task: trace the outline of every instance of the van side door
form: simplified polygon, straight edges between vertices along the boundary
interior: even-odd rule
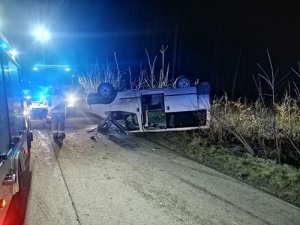
[[[143,130],[146,131],[150,131],[165,130],[166,128],[166,121],[165,106],[164,93],[162,92],[155,92],[151,93],[151,92],[144,91],[141,95],[142,116],[142,120]]]

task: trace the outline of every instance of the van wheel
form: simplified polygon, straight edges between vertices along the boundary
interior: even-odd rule
[[[109,83],[103,83],[99,85],[97,91],[100,97],[111,97],[115,95],[115,90],[113,86]]]
[[[191,79],[187,76],[180,76],[175,80],[174,85],[174,87],[179,88],[183,88],[192,86],[191,85]]]
[[[99,100],[101,104],[108,104],[112,102],[115,98],[117,93],[113,86],[109,83],[103,83],[98,86],[97,92],[100,98]]]

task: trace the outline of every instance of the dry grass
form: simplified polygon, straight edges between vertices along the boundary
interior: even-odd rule
[[[299,139],[300,133],[300,111],[298,99],[288,98],[286,97],[268,107],[259,100],[253,103],[229,100],[225,94],[223,97],[213,99],[212,104],[211,113],[212,117],[209,129],[185,132],[173,132],[161,134],[143,134],[142,136],[186,156],[225,173],[242,180],[247,183],[272,194],[295,205],[300,206],[300,153],[299,149],[300,145]],[[245,147],[249,146],[252,150],[251,152]]]
[[[115,65],[111,65],[107,63],[100,67],[98,63],[96,63],[94,67],[89,69],[86,73],[79,75],[78,76],[78,80],[79,84],[83,87],[86,93],[87,94],[92,93],[96,93],[97,91],[98,86],[102,83],[109,83],[113,85],[116,90],[122,89],[124,84],[121,81],[126,72],[120,71],[119,65],[117,59],[116,53],[114,53]]]
[[[231,132],[226,129],[228,127],[242,137],[253,150],[255,155],[258,151],[266,157],[271,159],[275,159],[279,162],[283,162],[288,163],[294,161],[293,163],[299,166],[300,160],[299,142],[300,132],[300,111],[299,104],[296,99],[291,99],[291,102],[284,99],[278,103],[276,103],[274,109],[273,107],[267,108],[259,101],[251,104],[246,102],[236,101],[230,101],[224,96],[223,98],[215,99],[213,100],[212,109],[212,119],[209,134],[210,139],[215,143],[230,144],[238,144],[239,140],[233,136]]]
[[[105,82],[110,83],[114,86],[116,90],[126,89],[127,86],[130,86],[130,89],[162,88],[171,86],[173,83],[169,75],[170,64],[165,61],[166,53],[168,46],[162,46],[160,50],[159,49],[161,55],[160,62],[157,62],[157,55],[151,57],[146,49],[145,51],[147,58],[147,67],[145,68],[141,65],[140,70],[138,76],[134,76],[131,71],[130,67],[126,70],[120,70],[118,61],[116,53],[114,53],[114,58],[115,62],[114,65],[107,63],[103,66],[100,67],[97,62],[94,67],[89,69],[86,73],[81,74],[77,75],[79,84],[84,88],[86,94],[92,93],[96,93],[97,89],[100,84]],[[125,82],[129,79],[129,85]]]
[[[174,132],[170,133],[151,133],[141,134],[141,136],[185,156],[224,173],[232,176],[259,189],[263,190],[295,205],[300,206],[300,171],[292,166],[279,164],[272,160],[258,157],[254,157],[243,151],[242,147],[234,146],[227,146],[219,144],[212,144],[208,137],[208,133],[190,132]]]

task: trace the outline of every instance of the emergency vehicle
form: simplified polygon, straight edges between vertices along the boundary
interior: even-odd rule
[[[47,118],[48,114],[48,107],[49,109],[48,102],[48,98],[49,98],[48,94],[48,90],[47,88],[42,86],[43,87],[35,87],[31,89],[33,90],[28,89],[22,90],[24,103],[24,107],[26,112],[30,117],[32,119],[42,119]]]
[[[210,101],[210,87],[209,83],[205,82],[193,86],[191,80],[185,76],[181,76],[174,82],[174,87],[166,88],[160,88],[136,90],[119,91],[115,91],[112,85],[105,83],[99,85],[97,93],[90,93],[87,98],[87,102],[90,106],[92,112],[106,119],[105,121],[112,123],[116,126],[124,131],[131,133],[142,132],[154,132],[175,131],[201,129],[209,127],[211,106]],[[106,127],[107,123],[102,126]]]
[[[70,74],[70,68],[65,65],[56,64],[58,65],[35,65],[33,71],[22,78],[25,80],[22,84],[22,91],[24,102],[25,109],[31,121],[48,119],[46,120],[49,121],[51,117],[51,109],[50,105],[52,92],[57,88],[63,90],[66,103],[66,110],[73,108],[77,100],[75,93],[74,75]]]
[[[2,224],[10,204],[12,197],[21,191],[20,187],[23,175],[29,170],[30,158],[30,152],[32,137],[32,133],[30,129],[30,122],[24,113],[24,107],[20,85],[20,67],[15,52],[12,47],[0,32],[0,224]]]

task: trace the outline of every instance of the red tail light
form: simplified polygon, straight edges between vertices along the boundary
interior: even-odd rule
[[[0,199],[0,208],[4,208],[6,205],[6,200],[4,199]]]

